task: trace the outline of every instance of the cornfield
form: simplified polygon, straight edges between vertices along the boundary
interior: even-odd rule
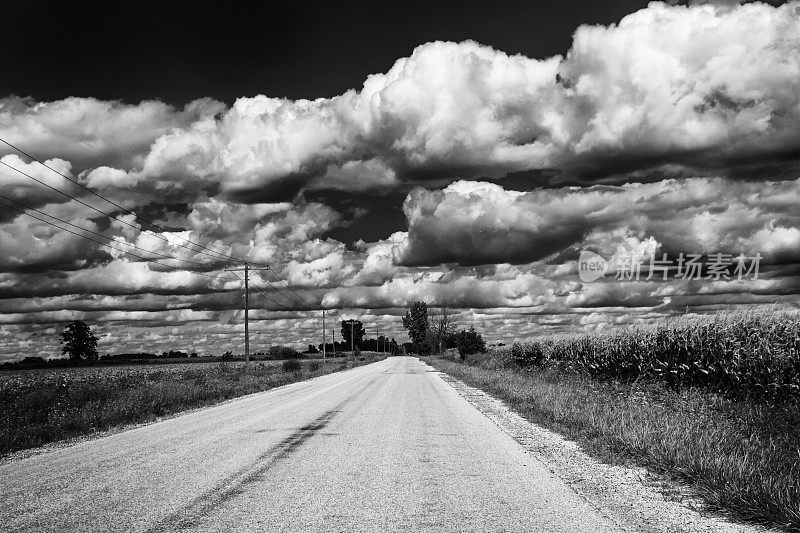
[[[794,311],[754,309],[742,312],[728,312],[707,316],[686,316],[650,325],[625,327],[606,332],[554,336],[514,343],[506,356],[522,367],[556,366],[566,371],[625,380],[645,379],[663,381],[674,387],[698,387],[735,397],[780,399],[800,399],[800,313]]]

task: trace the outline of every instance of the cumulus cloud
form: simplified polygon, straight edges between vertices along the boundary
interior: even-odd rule
[[[214,116],[224,110],[225,105],[207,98],[193,101],[180,110],[158,101],[145,101],[135,105],[114,101],[103,101],[93,98],[72,97],[52,102],[37,102],[32,99],[11,96],[0,99],[0,136],[5,140],[35,155],[69,160],[81,170],[91,167],[111,165],[124,169],[139,168],[153,141],[175,129],[185,128],[204,117]],[[0,153],[9,152],[9,148],[3,144]]]
[[[493,183],[457,182],[441,190],[414,189],[403,204],[408,223],[408,237],[393,247],[395,262],[405,265],[433,265],[442,263],[481,264],[502,262],[521,263],[540,260],[581,247],[594,249],[610,257],[618,252],[618,247],[652,249],[659,246],[664,252],[709,254],[718,251],[752,253],[760,252],[768,258],[797,257],[797,237],[800,225],[800,181],[742,182],[724,178],[690,178],[652,183],[542,189],[526,192],[508,191]]]
[[[699,171],[734,174],[766,172],[796,177],[800,168],[800,1],[776,7],[761,3],[730,7],[711,5],[673,6],[656,2],[610,26],[580,26],[566,55],[541,59],[509,54],[471,41],[424,43],[385,72],[369,76],[360,88],[332,98],[292,100],[261,95],[238,99],[229,110],[211,100],[195,101],[180,111],[154,101],[133,106],[78,97],[48,104],[10,98],[0,105],[0,135],[75,163],[90,185],[100,188],[146,189],[185,198],[204,192],[212,196],[221,191],[235,200],[255,203],[290,199],[303,188],[364,189],[394,187],[408,181],[497,178],[514,171],[542,170],[562,179],[625,181],[627,172],[678,176]]]
[[[610,26],[581,26],[565,55],[539,59],[509,54],[471,41],[424,43],[382,73],[369,76],[361,87],[331,98],[292,100],[261,95],[239,99],[230,107],[206,98],[179,109],[156,101],[129,104],[74,97],[50,103],[15,97],[0,98],[0,136],[44,159],[50,166],[132,209],[136,214],[113,212],[126,223],[106,218],[0,165],[0,193],[112,238],[121,248],[137,247],[185,261],[177,272],[68,234],[5,208],[0,214],[0,324],[24,344],[32,341],[27,325],[83,317],[107,325],[107,340],[133,347],[167,342],[175,323],[215,350],[240,333],[240,283],[220,270],[227,262],[186,241],[255,263],[269,263],[312,304],[341,310],[372,309],[393,316],[415,299],[460,308],[459,314],[493,329],[498,339],[533,331],[647,320],[689,306],[733,305],[791,298],[800,288],[800,1],[776,7],[761,3],[721,6],[719,2],[672,6],[656,2]],[[763,278],[756,283],[694,283],[582,284],[576,274],[576,254],[588,247],[611,259],[629,253],[760,252],[765,258]],[[408,228],[389,227],[376,242],[343,243],[331,237],[345,222],[347,203],[328,201],[340,191],[383,191],[409,191],[403,206]],[[318,327],[296,311],[304,306],[278,296],[267,283],[253,279],[282,305],[260,298],[253,316],[307,341]],[[53,172],[3,148],[1,160],[71,194],[97,202]],[[543,188],[509,191],[498,178],[525,170],[547,177]],[[125,322],[158,332],[126,339]],[[13,349],[0,338],[0,351]],[[146,224],[150,218],[167,230]]]

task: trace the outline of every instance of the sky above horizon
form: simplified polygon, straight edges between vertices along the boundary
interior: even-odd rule
[[[516,2],[501,5],[409,2],[380,9],[370,2],[273,7],[244,2],[225,12],[143,2],[130,6],[84,3],[78,8],[39,1],[14,1],[7,8],[12,25],[0,38],[5,53],[0,60],[0,138],[46,163],[51,170],[3,144],[0,155],[0,360],[60,354],[57,335],[67,320],[86,320],[98,335],[100,353],[182,350],[202,354],[242,351],[242,283],[224,269],[235,266],[230,257],[273,268],[255,276],[251,304],[252,352],[277,344],[309,345],[321,342],[320,309],[328,309],[328,333],[338,319],[360,318],[372,337],[377,329],[405,342],[400,317],[415,299],[456,310],[461,327],[475,326],[492,343],[551,333],[654,321],[678,314],[772,304],[797,306],[800,289],[800,3]],[[590,281],[579,268],[581,253],[590,250],[608,261],[606,276]],[[697,278],[673,261],[698,255],[707,267]],[[736,257],[758,264],[758,275],[736,276]],[[664,276],[650,275],[650,257],[674,262]],[[712,263],[731,265],[722,276],[707,268]]]

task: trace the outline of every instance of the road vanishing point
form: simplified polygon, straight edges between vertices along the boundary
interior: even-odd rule
[[[603,532],[620,530],[454,389],[438,372],[413,357],[392,357],[379,362],[252,395],[164,420],[0,464],[1,522],[3,531],[114,532],[211,531],[462,531]]]

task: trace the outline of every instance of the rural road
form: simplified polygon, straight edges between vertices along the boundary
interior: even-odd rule
[[[373,364],[268,391],[145,426],[0,464],[0,523],[5,531],[354,531],[454,531],[601,532],[619,530],[460,395],[433,370],[413,357],[395,357]]]

